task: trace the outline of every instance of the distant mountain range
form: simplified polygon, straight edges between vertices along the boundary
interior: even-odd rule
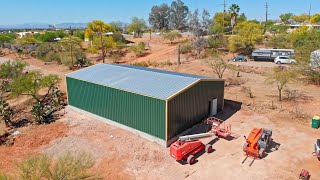
[[[55,24],[37,23],[28,23],[24,24],[8,25],[0,25],[0,29],[45,29],[52,28],[53,26],[59,29],[66,29],[70,27],[71,26],[73,28],[85,28],[87,25],[87,23],[63,23]]]

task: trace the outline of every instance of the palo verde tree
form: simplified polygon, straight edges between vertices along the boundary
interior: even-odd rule
[[[216,34],[224,33],[225,31],[225,27],[232,25],[230,24],[231,22],[231,18],[230,13],[216,12],[213,18],[213,19],[211,28],[213,33]]]
[[[279,17],[284,24],[289,24],[289,20],[293,18],[294,15],[291,13],[283,13],[285,14],[281,14]]]
[[[239,50],[243,50],[245,52],[249,52],[253,49],[255,45],[261,42],[263,38],[262,33],[263,35],[262,26],[259,24],[257,24],[253,22],[249,22],[245,21],[247,22],[238,23],[235,27],[235,32],[237,35],[230,38],[229,47],[229,48],[231,52],[235,52]]]
[[[36,71],[31,71],[18,77],[11,83],[10,88],[11,92],[14,96],[25,95],[30,96],[36,101],[32,109],[32,113],[35,117],[37,123],[41,124],[50,122],[52,118],[53,113],[59,110],[61,107],[60,99],[62,95],[56,86],[59,80],[59,77],[55,75],[49,75],[43,76],[40,72]],[[44,95],[39,93],[41,89],[47,92]]]
[[[273,85],[274,83],[276,86],[278,91],[278,95],[279,101],[282,101],[282,94],[283,90],[288,84],[289,83],[297,77],[298,75],[294,69],[290,68],[289,69],[282,66],[280,66],[272,69],[272,71],[267,74],[266,83],[269,84]]]
[[[85,37],[91,39],[91,40],[99,38],[101,47],[100,45],[99,49],[101,49],[101,54],[103,62],[104,64],[104,59],[106,55],[106,52],[104,48],[105,43],[103,39],[103,33],[109,32],[113,32],[115,31],[111,25],[107,24],[100,20],[93,20],[93,21],[87,24],[87,27],[85,31]]]
[[[310,23],[314,24],[319,23],[320,23],[320,14],[315,14],[311,16],[310,19]]]
[[[221,58],[221,57],[217,55],[213,55],[213,56],[210,60],[206,60],[204,61],[212,70],[218,77],[220,79],[224,78],[223,77],[223,75],[225,71],[228,67],[228,63]]]
[[[232,28],[232,33],[233,35],[233,31],[235,24],[236,26],[237,21],[238,13],[239,15],[240,7],[236,4],[232,4],[229,9],[229,12],[231,16],[231,23],[230,21]]]

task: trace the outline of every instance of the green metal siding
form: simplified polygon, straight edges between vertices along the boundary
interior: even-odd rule
[[[66,79],[67,83],[68,102],[70,105],[89,112],[122,124],[128,126],[159,138],[165,140],[166,138],[165,134],[166,130],[166,101],[140,95],[104,86],[67,77]]]
[[[210,103],[213,99],[217,98],[218,102],[217,107],[218,105],[218,112],[223,109],[224,99],[224,81],[201,81],[180,94],[168,101],[168,140],[172,138],[195,125],[205,118],[209,116],[210,112]]]

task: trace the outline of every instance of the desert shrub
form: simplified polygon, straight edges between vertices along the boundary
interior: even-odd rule
[[[308,70],[305,74],[309,83],[319,86],[320,86],[320,71],[315,69],[311,70]]]
[[[168,60],[166,61],[161,63],[161,65],[166,66],[172,66],[174,64],[170,61]]]
[[[9,127],[12,123],[11,119],[13,115],[13,111],[11,107],[9,105],[4,99],[0,98],[0,122],[3,121],[5,123],[6,127]]]
[[[94,161],[92,160],[91,156],[85,153],[80,153],[74,154],[68,153],[55,160],[44,155],[37,156],[28,158],[20,164],[18,168],[20,172],[19,175],[21,179],[32,180],[46,179],[57,180],[66,179],[64,180],[81,179],[93,179],[94,177],[92,174],[88,173],[88,169],[94,165]]]
[[[139,43],[130,47],[130,50],[135,53],[135,55],[139,57],[144,55],[145,53],[145,47],[146,47],[145,43],[141,42],[139,42]]]
[[[0,180],[9,180],[10,179],[9,176],[8,176],[5,174],[1,172],[0,173]]]
[[[45,57],[44,60],[48,62],[57,62],[61,63],[61,59],[58,53],[53,52],[49,52]]]
[[[86,53],[92,53],[93,54],[98,53],[99,50],[97,48],[93,47],[90,47],[86,49]]]
[[[242,87],[241,91],[244,92],[246,96],[250,98],[254,98],[253,91],[252,93],[251,87]]]
[[[144,67],[149,67],[149,63],[144,61],[140,62],[136,62],[131,65]]]
[[[112,63],[116,63],[120,61],[121,57],[120,54],[113,54],[109,56],[109,60],[110,59]]]
[[[181,33],[180,33],[177,31],[170,31],[172,32],[165,33],[161,36],[166,40],[170,40],[171,44],[175,39],[180,38],[182,37]]]
[[[222,35],[216,35],[214,36],[209,36],[208,40],[207,38],[208,46],[210,48],[222,48],[227,47],[228,43],[224,36]]]
[[[56,43],[42,43],[41,45],[37,47],[36,52],[37,59],[38,58],[44,60],[45,60],[47,54],[51,52],[52,53],[57,53],[62,51],[62,46],[60,44]]]
[[[182,54],[186,54],[191,52],[192,51],[192,47],[190,43],[185,43],[180,46],[180,51]]]
[[[208,43],[206,39],[204,38],[199,38],[195,40],[192,43],[192,48],[195,52],[198,58],[201,58],[201,52],[203,52],[204,51],[207,46],[208,48]]]

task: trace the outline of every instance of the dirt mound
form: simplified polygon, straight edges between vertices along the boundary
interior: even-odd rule
[[[7,173],[11,173],[15,171],[16,162],[17,164],[27,157],[31,155],[34,155],[38,153],[38,147],[49,144],[53,140],[59,138],[64,137],[69,128],[67,125],[61,122],[57,122],[47,125],[31,126],[21,130],[22,133],[15,140],[14,145],[10,146],[0,146],[0,169]]]

